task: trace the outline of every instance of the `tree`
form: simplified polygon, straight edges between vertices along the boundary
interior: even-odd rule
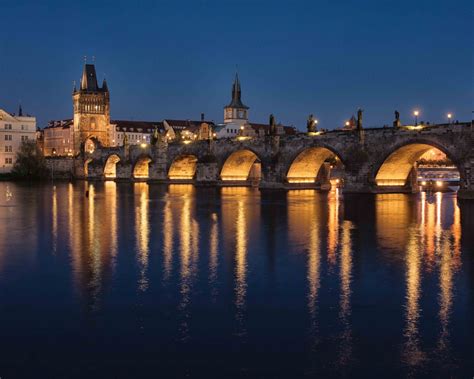
[[[37,146],[36,141],[27,140],[22,142],[16,156],[16,161],[12,171],[13,175],[21,178],[36,179],[47,177],[47,170],[45,160],[41,149]]]

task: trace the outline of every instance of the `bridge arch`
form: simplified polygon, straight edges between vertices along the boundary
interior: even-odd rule
[[[343,165],[340,155],[335,150],[330,147],[329,146],[318,146],[306,147],[295,154],[289,162],[288,168],[286,172],[286,179],[288,183],[315,183],[319,173],[325,162],[329,160],[334,160],[335,163]]]
[[[140,156],[136,161],[133,168],[132,173],[133,178],[136,179],[148,179],[149,177],[149,165],[152,160],[150,156],[146,155],[142,156]]]
[[[249,180],[260,180],[261,174],[261,161],[258,155],[252,150],[244,147],[243,149],[237,150],[228,155],[225,160],[220,171],[220,179],[225,182],[233,181],[234,182],[245,182]]]
[[[120,161],[120,157],[116,154],[113,154],[107,157],[104,167],[104,175],[105,179],[115,179],[117,174],[116,170],[118,162]]]
[[[404,143],[396,145],[389,150],[389,153],[382,157],[374,166],[375,170],[374,175],[374,180],[377,186],[405,186],[409,181],[410,175],[416,163],[421,157],[432,149],[437,150],[445,154],[448,159],[452,161],[455,166],[459,169],[459,165],[454,155],[448,149],[433,141],[413,139]]]
[[[198,159],[195,155],[189,154],[182,154],[174,158],[169,168],[168,173],[168,179],[173,180],[191,180],[194,178],[196,171]]]

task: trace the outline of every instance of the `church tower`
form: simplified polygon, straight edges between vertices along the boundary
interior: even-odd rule
[[[101,142],[103,146],[110,146],[109,142],[111,137],[110,112],[110,99],[108,87],[105,78],[101,87],[99,88],[94,64],[85,64],[79,90],[74,87],[72,98],[73,98],[74,115],[73,126],[73,133],[74,149],[75,153],[79,152],[81,144],[86,142],[90,138],[95,138]]]
[[[248,122],[248,111],[249,107],[243,104],[241,100],[241,89],[238,74],[236,73],[234,82],[232,88],[232,97],[231,101],[228,105],[224,107],[224,123],[232,123],[244,125]]]

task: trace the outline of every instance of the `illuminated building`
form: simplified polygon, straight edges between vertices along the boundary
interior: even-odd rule
[[[18,115],[11,114],[1,109],[0,110],[0,172],[3,173],[10,172],[12,169],[16,159],[16,155],[22,142],[29,140],[35,140],[36,136],[36,118],[28,115],[24,117],[21,106],[20,106]]]

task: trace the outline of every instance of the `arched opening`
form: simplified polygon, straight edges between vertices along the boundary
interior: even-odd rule
[[[89,165],[92,160],[92,159],[88,158],[90,159],[87,159],[84,163],[84,177],[86,177],[87,178],[89,174]]]
[[[193,155],[182,155],[175,158],[170,167],[168,174],[168,178],[171,180],[192,180],[195,174],[197,165],[197,157]]]
[[[223,181],[230,182],[258,182],[261,177],[261,162],[256,154],[249,150],[240,150],[232,153],[226,160],[222,168],[220,176]]]
[[[425,143],[413,143],[401,147],[391,153],[383,162],[377,172],[375,179],[376,184],[381,187],[398,186],[408,186],[413,187],[420,186],[424,189],[437,190],[448,190],[459,185],[459,172],[457,168],[445,153],[436,147]]]
[[[115,154],[113,154],[107,158],[104,168],[104,175],[106,179],[115,179],[116,177],[116,168],[117,164],[120,160],[119,156]]]
[[[151,158],[147,157],[141,157],[143,158],[139,158],[134,167],[133,173],[133,177],[136,179],[145,179],[149,178],[149,163],[151,162]]]
[[[296,156],[289,168],[287,175],[287,179],[288,183],[298,185],[324,184],[338,186],[342,183],[342,178],[344,167],[340,159],[334,152],[327,148],[323,147],[312,147],[304,150]]]
[[[89,153],[93,153],[94,152],[96,147],[95,143],[93,139],[93,137],[90,137],[86,139],[84,145],[85,152]]]

